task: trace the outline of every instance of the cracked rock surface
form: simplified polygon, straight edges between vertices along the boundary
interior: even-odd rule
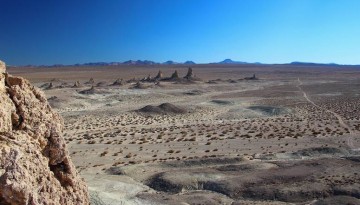
[[[13,205],[22,204],[89,204],[88,192],[86,184],[79,176],[69,156],[64,140],[62,136],[63,124],[62,118],[51,109],[43,93],[33,86],[26,80],[20,77],[9,76],[6,72],[6,68],[4,63],[0,61],[0,203],[5,205],[9,204]]]

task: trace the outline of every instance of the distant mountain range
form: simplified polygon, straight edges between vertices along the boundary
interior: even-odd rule
[[[127,60],[129,61],[119,62],[95,62],[79,64],[69,65],[63,65],[59,64],[53,65],[51,67],[71,66],[107,66],[126,65],[161,65],[161,64],[165,65],[169,65],[184,64],[191,65],[196,64],[195,62],[191,61],[179,62],[171,61],[171,60],[161,63],[153,61],[147,60]],[[46,65],[42,66],[42,67],[46,67],[45,66]],[[46,66],[47,67],[49,67],[50,66]]]
[[[127,60],[129,61],[119,62],[95,62],[79,64],[67,65],[57,64],[49,66],[50,65],[44,65],[38,66],[30,65],[24,66],[27,67],[53,67],[74,66],[106,66],[127,65],[193,65],[197,64],[193,61],[177,62],[171,60],[161,63],[153,61],[147,60]],[[294,61],[294,62],[282,64],[277,64],[280,65],[284,65],[305,66],[342,66],[339,64],[331,63],[325,64],[327,63],[322,63],[302,62]],[[219,62],[209,63],[212,64],[232,64],[234,65],[239,64],[237,65],[246,64],[252,64],[263,65],[261,64],[263,63],[256,62],[252,63],[241,61],[234,61],[230,59],[226,59],[224,60]],[[351,65],[354,66],[360,66],[358,65]]]
[[[291,62],[290,65],[294,65],[305,66],[340,66],[340,64],[332,63],[320,63],[304,62],[298,62],[294,61],[296,62]]]
[[[167,61],[162,63],[157,62],[148,60],[127,60],[129,61],[119,62],[94,62],[79,64],[67,65],[57,64],[49,66],[50,65],[33,66],[35,65],[28,65],[25,67],[54,67],[73,66],[107,66],[128,65],[182,65],[180,64],[187,65],[193,65],[197,64],[193,61],[177,62],[170,60]],[[260,63],[250,63],[239,61],[234,61],[230,59],[226,59],[224,60],[219,62],[211,63],[212,64],[262,64]]]
[[[239,61],[234,61],[230,59],[226,59],[220,62],[214,63],[217,64],[249,64],[247,62]]]

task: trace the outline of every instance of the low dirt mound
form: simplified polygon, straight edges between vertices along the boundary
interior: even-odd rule
[[[213,100],[210,102],[218,105],[229,105],[233,104],[233,102],[224,100]]]
[[[190,95],[192,96],[193,95],[201,95],[205,93],[205,91],[199,90],[191,90],[186,92],[183,94]]]
[[[314,205],[337,205],[341,204],[356,205],[360,205],[360,199],[354,198],[356,197],[346,196],[333,196],[335,197],[331,197],[324,199],[322,199],[314,203]]]
[[[156,190],[171,193],[179,193],[185,190],[205,190],[216,191],[220,193],[224,193],[226,191],[217,191],[215,187],[218,185],[219,181],[226,177],[221,173],[215,173],[211,171],[192,172],[176,171],[172,171],[170,172],[165,172],[157,174],[150,178],[146,184],[150,187]]]
[[[192,191],[188,192],[185,192],[178,195],[167,195],[167,198],[162,195],[154,195],[150,193],[146,193],[144,192],[137,195],[138,198],[146,200],[150,200],[153,204],[169,204],[173,205],[178,204],[198,204],[198,205],[202,204],[211,205],[228,204],[232,204],[233,200],[225,196],[225,195],[214,192],[208,191]]]
[[[214,80],[210,80],[205,83],[209,84],[218,84],[218,82]]]
[[[166,87],[164,84],[159,81],[154,83],[155,87]]]
[[[108,83],[104,81],[100,82],[95,85],[98,87],[104,87],[108,85]]]
[[[314,147],[316,148],[311,148],[300,150],[296,152],[292,153],[295,155],[309,157],[316,157],[328,155],[334,156],[332,155],[341,156],[345,156],[349,154],[349,152],[343,149],[336,148],[332,147]]]
[[[166,173],[162,173],[158,174],[149,179],[147,183],[145,184],[152,188],[158,191],[160,191],[172,193],[180,193],[183,187],[181,184],[177,184],[176,182],[173,182],[170,180],[165,179]]]
[[[349,150],[332,147],[311,147],[313,148],[309,148],[303,149],[289,153],[284,153],[266,154],[257,156],[256,158],[264,160],[268,160],[287,159],[296,159],[311,158],[332,157],[346,157],[350,155],[350,151]]]
[[[287,113],[286,109],[284,108],[269,106],[258,105],[254,106],[249,106],[248,109],[258,112],[259,112],[265,115],[271,116],[285,114]]]
[[[355,189],[357,184],[348,185],[344,186],[342,181],[341,183],[338,178],[330,178],[338,173],[339,169],[346,170],[350,173],[354,173],[357,167],[350,167],[356,164],[349,161],[328,159],[323,159],[319,160],[291,162],[279,162],[262,164],[232,165],[220,167],[216,169],[207,168],[177,170],[173,170],[159,173],[152,176],[146,181],[146,185],[158,191],[167,192],[172,194],[176,193],[180,193],[186,190],[206,190],[221,193],[233,199],[274,200],[288,202],[304,202],[319,198],[324,198],[336,195],[359,196],[359,191]],[[356,175],[350,174],[352,176],[348,180],[354,181],[358,179]]]
[[[159,104],[159,108],[165,111],[165,112],[178,113],[185,113],[186,111],[185,109],[181,108],[178,107],[172,104],[168,103],[164,103],[160,105]]]
[[[52,83],[45,83],[41,85],[40,84],[39,88],[46,89],[51,85],[52,87]]]
[[[360,156],[348,156],[350,157],[346,157],[346,159],[351,160],[351,161],[360,163]]]
[[[175,85],[176,84],[195,84],[198,83],[196,82],[201,80],[191,80],[190,80],[182,78],[180,78],[178,79],[173,81]]]
[[[311,203],[327,204],[333,199],[338,204],[356,203],[352,202],[360,197],[358,172],[360,164],[356,161],[343,158],[325,158],[298,160],[274,160],[270,162],[256,161],[247,160],[243,158],[222,158],[202,159],[178,161],[167,162],[147,167],[143,165],[134,165],[134,167],[115,167],[108,170],[108,173],[118,175],[127,175],[141,182],[157,191],[170,195],[197,192],[209,192],[223,195],[234,200],[273,201],[275,205],[281,202],[308,204]],[[325,153],[337,151],[330,149],[321,149],[317,152]],[[153,173],[146,175],[145,173],[147,169]],[[345,176],[341,173],[347,173]],[[329,199],[323,199],[329,197]]]
[[[148,105],[138,110],[140,112],[145,113],[162,114],[183,114],[187,112],[184,108],[181,108],[174,105],[170,103],[164,103],[158,106]]]
[[[215,165],[225,165],[230,164],[239,163],[244,161],[244,158],[238,157],[236,158],[216,158],[200,159],[196,159],[179,161],[175,161],[163,163],[163,166],[170,167],[178,168],[197,167],[201,167]]]
[[[98,89],[93,86],[89,89],[84,90],[78,92],[81,94],[86,95],[101,94],[106,94],[110,93],[108,92],[107,91],[102,89]]]
[[[85,95],[95,94],[97,90],[96,90],[94,86],[93,85],[90,89],[86,89],[86,90],[79,91],[80,94],[87,94]]]
[[[147,89],[152,87],[153,86],[142,83],[138,82],[132,87],[130,88],[135,89]]]
[[[48,102],[52,108],[58,109],[62,108],[67,107],[68,102],[69,104],[69,100],[68,98],[53,96],[49,98],[48,97]]]
[[[218,168],[217,169],[217,170],[222,171],[249,171],[260,170],[264,169],[277,168],[278,166],[274,164],[270,163],[255,163],[251,164],[247,164],[235,165],[230,165],[222,166]]]
[[[52,108],[59,108],[61,103],[61,101],[57,96],[53,96],[47,99],[49,103]]]

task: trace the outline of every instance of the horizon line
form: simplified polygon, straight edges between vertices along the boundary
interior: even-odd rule
[[[13,67],[49,67],[64,66],[62,67],[71,66],[91,66],[91,64],[103,64],[105,64],[101,66],[106,66],[129,65],[196,65],[217,64],[240,65],[252,64],[265,65],[272,65],[301,64],[325,65],[334,66],[360,66],[360,64],[341,64],[332,62],[328,63],[324,63],[308,61],[294,61],[282,63],[263,63],[258,61],[254,62],[242,61],[236,60],[232,60],[231,58],[227,58],[223,60],[218,62],[205,62],[197,63],[192,60],[187,60],[183,62],[174,61],[172,60],[168,60],[163,62],[159,62],[151,60],[131,60],[133,59],[122,61],[97,61],[80,63],[64,64],[60,63],[48,64],[30,64],[16,65],[6,64],[6,66]],[[133,64],[126,62],[134,62]],[[151,64],[144,64],[148,62]],[[228,60],[229,62],[224,62]],[[7,61],[2,61],[5,62]]]

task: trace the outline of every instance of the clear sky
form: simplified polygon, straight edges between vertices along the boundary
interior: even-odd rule
[[[0,0],[0,59],[12,65],[68,64],[105,61],[106,62],[132,60],[151,60],[162,62],[168,60],[181,61],[192,60],[198,63],[215,62],[228,58],[241,61],[271,63],[285,63],[293,61],[318,62],[323,63],[360,64],[360,0],[97,0]]]

